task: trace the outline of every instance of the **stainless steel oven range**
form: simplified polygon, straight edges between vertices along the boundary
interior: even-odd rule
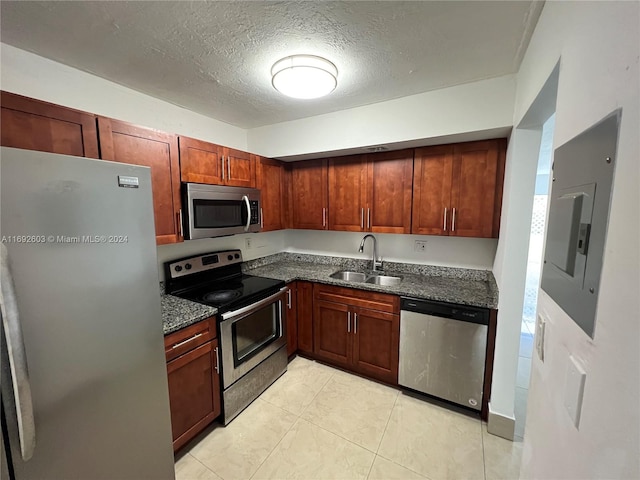
[[[227,250],[185,258],[165,263],[166,293],[216,307],[218,311],[218,322],[221,372],[223,391],[223,419],[225,426],[267,388],[274,381],[285,372],[287,367],[285,306],[287,289],[283,281],[243,274],[241,270],[242,255],[240,250]]]

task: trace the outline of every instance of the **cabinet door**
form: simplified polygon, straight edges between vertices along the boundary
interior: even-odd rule
[[[397,384],[398,372],[399,340],[399,315],[361,308],[354,309],[354,323],[353,328],[354,334],[353,361],[355,370],[369,376],[393,384]]]
[[[255,159],[249,153],[230,148],[224,147],[223,155],[224,155],[226,170],[223,174],[226,185],[253,188],[255,187]]]
[[[96,117],[91,114],[36,100],[6,92],[1,92],[1,145],[9,147],[93,158],[99,158],[98,145],[98,138],[96,126]]]
[[[115,120],[102,117],[98,117],[98,124],[102,159],[150,167],[153,196],[156,237],[157,244],[175,243],[182,241],[182,226],[180,220],[180,181],[177,136],[159,131],[139,127]]]
[[[304,281],[297,281],[296,301],[297,312],[298,351],[311,354],[314,350],[313,335],[314,337],[313,320],[313,283]]]
[[[314,352],[317,357],[350,368],[352,356],[351,314],[347,305],[319,300],[314,302]]]
[[[179,137],[180,157],[180,164],[181,180],[184,182],[190,182],[210,184],[223,184],[222,171],[222,157],[221,153],[222,147],[214,144],[186,137]]]
[[[329,199],[329,229],[347,231],[365,231],[365,213],[367,197],[366,168],[367,155],[359,155],[350,157],[331,159],[329,161],[328,183]]]
[[[413,149],[394,152],[368,155],[368,196],[366,216],[366,230],[371,232],[388,233],[411,233],[411,218],[413,175]]]
[[[453,174],[451,197],[452,214],[451,221],[451,235],[470,237],[492,238],[493,234],[494,205],[496,194],[496,181],[498,166],[498,140],[473,142],[456,145],[454,149]]]
[[[169,392],[174,451],[179,449],[219,415],[221,410],[219,374],[216,372],[218,360],[217,356],[218,344],[216,339],[181,356],[167,364]]]
[[[287,304],[286,316],[287,334],[287,355],[290,356],[297,351],[298,347],[297,309],[296,294],[297,290],[296,286],[296,282],[288,283]]]
[[[284,169],[282,163],[277,161],[261,157],[259,157],[258,164],[257,185],[261,192],[261,196],[262,212],[261,210],[262,231],[278,230],[283,228],[283,199]]]
[[[449,235],[450,221],[452,214],[450,203],[452,182],[453,148],[450,144],[445,146],[428,147],[415,150],[414,169],[412,222],[411,233],[415,234],[436,235]]]
[[[328,197],[327,188],[328,176],[327,159],[321,159],[294,163],[291,168],[291,181],[292,197],[291,206],[292,228],[303,229],[316,229],[320,230],[327,229],[328,223]]]

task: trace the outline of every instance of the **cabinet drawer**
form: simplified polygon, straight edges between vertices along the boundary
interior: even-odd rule
[[[399,314],[399,296],[393,295],[342,287],[331,286],[320,284],[314,284],[314,299],[319,300],[345,304],[379,311]]]
[[[216,337],[216,321],[215,316],[204,320],[166,336],[164,340],[165,344],[165,353],[167,361],[171,360],[180,356]]]

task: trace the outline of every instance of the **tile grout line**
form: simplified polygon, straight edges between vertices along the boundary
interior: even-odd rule
[[[371,474],[372,469],[378,454],[379,449],[385,434],[386,434],[387,428],[392,414],[397,402],[397,400],[400,394],[400,391],[398,391],[394,400],[394,402],[391,408],[386,422],[385,427],[378,443],[375,453],[373,461],[370,467],[366,478],[368,479]]]
[[[216,476],[224,480],[223,477],[218,474],[211,469],[197,458],[190,453],[191,452],[187,452],[186,455],[190,456],[192,458],[201,465],[208,471],[209,471],[215,475]]]
[[[249,479],[251,480],[256,474],[262,466],[273,453],[285,437],[291,430],[300,418],[298,415],[292,413],[287,411],[280,407],[273,405],[273,406],[282,410],[292,415],[297,417],[295,421],[291,425],[289,428],[274,446],[264,459],[258,466],[254,472],[250,475]]]
[[[289,428],[261,463],[255,471],[249,478],[251,480],[256,474],[262,466],[269,458],[275,451],[287,434],[291,431],[293,427],[298,421],[302,419],[301,416],[302,414],[308,406],[303,409],[300,415],[291,412],[281,407],[279,407],[270,403],[265,400],[262,400],[280,409],[297,417],[297,419],[293,422]],[[333,376],[334,375],[332,372],[328,379],[318,391],[309,404],[310,405],[319,393]],[[312,362],[315,363],[315,361]]]

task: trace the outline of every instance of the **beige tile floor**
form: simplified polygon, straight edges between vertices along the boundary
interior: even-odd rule
[[[367,479],[371,480],[452,479],[469,480],[518,479],[522,443],[513,443],[487,433],[486,425],[477,417],[405,394],[400,391],[297,356],[289,365],[288,371],[243,412],[227,427],[216,425],[210,427],[178,454],[175,468],[177,480],[205,479],[224,480],[247,479]]]

